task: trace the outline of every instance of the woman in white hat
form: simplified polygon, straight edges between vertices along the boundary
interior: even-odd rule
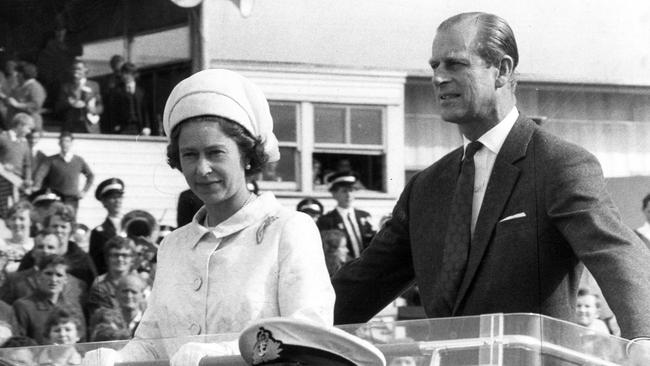
[[[307,319],[325,325],[332,325],[334,294],[325,264],[318,230],[310,216],[282,207],[270,191],[257,195],[247,189],[246,178],[261,171],[267,163],[279,160],[278,142],[272,131],[272,120],[267,102],[261,90],[249,80],[232,71],[213,69],[202,71],[180,82],[170,94],[165,107],[163,123],[169,142],[167,153],[169,165],[182,172],[190,188],[204,203],[192,222],[174,231],[163,240],[159,248],[157,272],[147,309],[134,337],[142,339],[225,333],[238,333],[254,320],[278,316]],[[156,342],[130,342],[119,354],[119,361],[143,360],[170,357],[172,365],[197,365],[202,357],[237,352],[237,344],[181,343],[175,339],[166,339],[162,347]]]

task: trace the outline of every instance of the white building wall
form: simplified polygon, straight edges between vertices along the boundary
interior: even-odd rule
[[[478,2],[474,0],[441,1],[423,0],[290,0],[256,1],[251,16],[243,18],[233,2],[228,0],[204,0],[203,5],[203,34],[207,59],[289,62],[362,67],[374,67],[397,70],[412,70],[422,73],[427,72],[431,43],[436,27],[443,19],[460,12],[479,10],[496,13],[508,21],[513,28],[519,44],[520,58],[519,71],[524,79],[543,81],[588,82],[615,84],[650,85],[650,2],[645,0],[610,1],[606,0],[550,0],[537,2],[529,1],[497,0]]]

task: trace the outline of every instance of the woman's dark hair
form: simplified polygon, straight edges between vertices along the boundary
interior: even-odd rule
[[[250,165],[250,169],[245,170],[245,176],[252,176],[262,172],[268,160],[264,152],[263,146],[261,142],[258,138],[254,138],[243,126],[229,119],[218,116],[206,115],[189,118],[178,123],[171,132],[170,141],[167,147],[167,160],[169,165],[173,168],[181,171],[179,148],[179,139],[181,127],[189,122],[206,121],[217,123],[221,128],[224,134],[233,139],[239,148],[241,154]]]

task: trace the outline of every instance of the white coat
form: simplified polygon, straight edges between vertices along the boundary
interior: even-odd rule
[[[163,338],[226,333],[238,333],[253,321],[263,318],[280,316],[306,318],[324,325],[332,325],[335,296],[326,267],[319,232],[312,219],[305,214],[282,207],[271,192],[262,194],[216,227],[208,228],[201,225],[205,219],[205,206],[196,214],[192,222],[170,233],[160,245],[156,275],[148,307],[132,341],[119,353],[124,361],[169,358],[184,342],[211,342],[237,339],[235,334],[225,338],[209,337],[159,340]]]

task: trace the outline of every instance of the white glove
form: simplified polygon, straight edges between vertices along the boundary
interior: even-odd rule
[[[112,366],[116,363],[122,362],[121,358],[118,352],[112,349],[108,348],[99,348],[99,349],[88,351],[84,356],[82,360],[82,366]]]
[[[239,354],[238,347],[235,347],[235,342],[211,343],[202,343],[190,342],[181,346],[178,351],[174,354],[170,360],[170,366],[198,366],[202,358],[207,357],[237,355]]]

